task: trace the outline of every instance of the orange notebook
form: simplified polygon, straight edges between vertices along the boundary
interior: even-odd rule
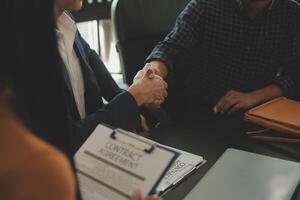
[[[295,101],[288,99],[284,97],[280,97],[273,100],[252,109],[248,111],[245,115],[245,120],[259,125],[268,128],[282,132],[291,134],[295,136],[300,136],[300,102]]]

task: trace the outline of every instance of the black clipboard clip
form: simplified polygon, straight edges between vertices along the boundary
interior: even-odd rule
[[[124,134],[141,142],[145,143],[152,146],[149,147],[151,148],[142,149],[142,151],[146,152],[144,153],[150,154],[155,150],[156,146],[156,145],[139,136],[135,135],[132,133],[118,129],[114,129],[110,135],[110,138],[114,140],[117,140],[116,133],[117,135],[117,132]]]

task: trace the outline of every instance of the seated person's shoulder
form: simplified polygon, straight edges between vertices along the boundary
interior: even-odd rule
[[[10,175],[10,179],[15,183],[11,186],[15,190],[12,194],[14,198],[11,199],[25,199],[36,200],[40,199],[49,200],[53,199],[60,200],[71,200],[75,199],[75,185],[73,173],[70,164],[65,156],[53,148],[49,146],[50,147],[42,151],[38,151],[30,156],[19,162]]]
[[[7,141],[13,141],[4,149],[7,153],[1,157],[4,163],[9,163],[6,167],[2,169],[0,183],[4,187],[0,195],[6,197],[3,199],[15,200],[19,199],[26,200],[36,200],[40,199],[47,200],[75,200],[75,182],[73,172],[70,164],[67,158],[55,148],[31,134],[30,132],[22,131],[14,131],[12,140],[7,138]]]
[[[33,164],[28,164],[28,170],[34,169],[34,179],[38,184],[39,190],[44,192],[45,196],[43,199],[47,198],[51,199],[59,199],[57,198],[66,199],[74,199],[69,197],[74,197],[75,193],[75,182],[74,178],[73,171],[69,162],[67,158],[61,153],[57,150],[51,147],[46,151],[42,151],[36,154],[36,158],[32,160]],[[54,195],[52,198],[49,198],[49,196]]]

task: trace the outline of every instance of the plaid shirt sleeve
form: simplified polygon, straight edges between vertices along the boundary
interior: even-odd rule
[[[294,97],[298,96],[299,98],[300,84],[300,24],[299,21],[297,25],[295,29],[295,31],[291,40],[287,48],[288,53],[287,58],[286,66],[282,66],[284,67],[280,76],[276,77],[273,81],[273,83],[281,87],[285,96],[290,97]]]
[[[201,31],[203,31],[204,27],[204,23],[203,23],[205,15],[206,5],[207,0],[191,0],[191,1],[178,17],[172,31],[166,36],[166,38],[157,45],[147,59],[147,62],[154,60],[159,60],[165,63],[171,72],[178,60],[182,60],[185,55],[197,44],[199,40],[201,35]]]

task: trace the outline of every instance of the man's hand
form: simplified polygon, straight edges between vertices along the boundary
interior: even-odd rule
[[[149,104],[154,104],[159,105],[163,103],[167,95],[167,91],[166,91],[168,86],[166,82],[159,76],[155,75],[150,69],[146,71],[141,70],[138,74],[137,74],[133,84],[129,87],[128,91],[133,95],[136,101],[139,106]]]
[[[167,67],[163,62],[159,61],[152,61],[148,63],[143,67],[143,69],[138,72],[134,79],[138,79],[142,77],[140,76],[143,75],[149,71],[149,70],[154,74],[159,76],[164,79],[165,79],[168,73],[168,71]]]
[[[283,95],[282,89],[279,86],[275,85],[270,85],[266,87],[249,93],[244,93],[232,90],[230,91],[225,95],[221,98],[214,108],[214,112],[217,113],[226,113],[231,114],[238,111],[238,110],[251,108],[260,104],[281,96]]]
[[[148,63],[147,62],[144,68],[145,69],[149,69],[149,68],[157,75],[163,78],[164,80],[167,77],[168,73],[168,69],[166,65],[162,62],[157,60],[153,60],[155,61],[152,61]]]
[[[166,77],[168,72],[167,69],[167,68],[163,62],[159,61],[153,61],[151,62],[146,64],[143,69],[138,72],[134,78],[134,81],[137,81],[141,79],[145,76],[149,77],[151,79],[161,77],[162,79]],[[165,90],[162,96],[165,98],[161,99],[158,98],[151,102],[144,104],[144,106],[150,109],[154,109],[159,108],[162,103],[163,103],[165,99],[168,95],[167,90]],[[167,83],[165,82],[166,87],[167,87]]]
[[[237,91],[231,90],[224,95],[215,106],[214,108],[214,112],[223,114],[226,113],[231,114],[238,111],[242,109],[248,109],[257,105],[260,101],[256,96],[250,93],[242,93]]]
[[[152,197],[148,196],[143,199],[142,196],[141,192],[140,191],[136,191],[136,193],[135,191],[132,197],[132,200],[162,200],[158,197]]]
[[[150,79],[160,79],[163,81],[166,88],[167,89],[168,86],[166,82],[158,75],[157,76],[157,71],[153,68],[152,68],[150,64],[146,64],[144,68],[138,72],[134,78],[134,82],[141,80],[143,77],[147,77]],[[154,101],[143,104],[146,107],[150,109],[154,109],[159,108],[162,103],[163,103],[165,99],[168,95],[167,91],[168,90],[164,90],[162,96],[164,98],[160,98],[154,99]]]

